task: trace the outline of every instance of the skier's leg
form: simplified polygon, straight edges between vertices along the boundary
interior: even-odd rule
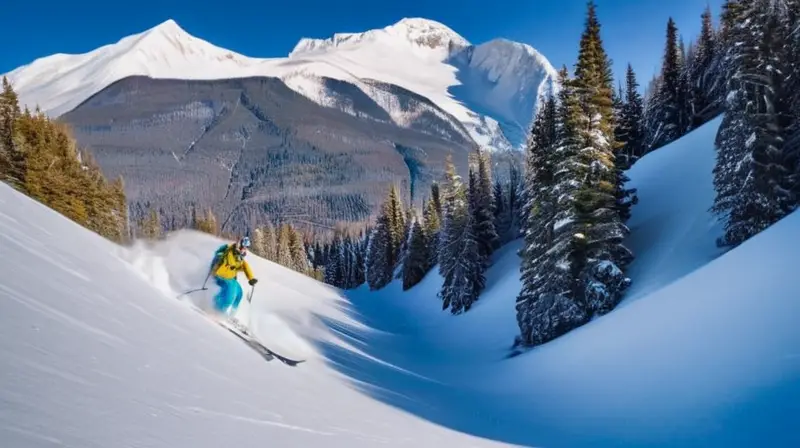
[[[233,315],[238,308],[240,302],[243,296],[243,291],[238,281],[235,278],[232,282],[231,287],[232,291],[231,294],[233,298],[231,306],[231,310],[229,314]]]
[[[214,307],[217,312],[224,313],[229,306],[231,302],[231,293],[232,293],[230,280],[224,279],[219,277],[215,277],[215,282],[221,288],[217,294],[214,298]]]

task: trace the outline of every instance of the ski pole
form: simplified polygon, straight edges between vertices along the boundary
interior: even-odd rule
[[[255,285],[252,285],[251,288],[250,292],[248,295],[248,303],[251,303],[254,291]]]

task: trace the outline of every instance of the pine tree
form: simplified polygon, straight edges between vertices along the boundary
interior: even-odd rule
[[[288,224],[284,223],[279,226],[277,237],[277,246],[275,262],[285,267],[290,267],[292,264],[292,255],[290,241],[291,237],[290,235],[291,231]]]
[[[502,182],[498,179],[494,182],[493,193],[493,197],[494,211],[493,216],[494,224],[498,237],[500,246],[511,240],[511,216],[509,212],[508,200],[508,196]]]
[[[638,91],[639,85],[636,79],[635,74],[630,64],[628,64],[626,74],[625,96],[618,129],[618,138],[624,145],[621,151],[622,157],[628,161],[624,164],[630,166],[637,160],[644,155],[646,146],[645,142],[644,119],[644,111],[643,100]]]
[[[678,44],[677,26],[670,16],[667,25],[666,42],[660,78],[659,88],[653,99],[653,107],[650,111],[654,114],[653,125],[649,130],[651,134],[648,140],[648,150],[653,150],[663,146],[675,140],[681,136],[684,129],[683,115],[684,111],[682,102],[683,88],[681,74],[680,52]]]
[[[367,268],[366,277],[371,289],[376,290],[386,286],[392,279],[399,260],[400,250],[404,236],[405,220],[396,187],[391,185],[387,198],[382,205],[372,236],[367,262]]]
[[[423,221],[424,219],[424,233],[426,240],[426,244],[430,249],[428,254],[429,256],[426,266],[426,272],[438,263],[437,256],[438,241],[440,228],[439,214],[436,209],[435,203],[432,199],[424,202]]]
[[[476,174],[471,169],[468,189],[464,189],[454,172],[450,163],[446,175],[448,179],[443,207],[445,222],[440,251],[440,272],[442,272],[443,282],[439,295],[443,303],[443,309],[450,309],[452,314],[459,314],[470,309],[471,305],[476,301],[485,283],[483,272],[482,259],[474,230],[476,225],[473,218],[478,201],[477,192],[479,188]]]
[[[475,203],[472,210],[472,219],[474,223],[474,233],[478,246],[478,251],[480,259],[479,263],[488,267],[489,260],[494,251],[499,247],[499,238],[497,234],[494,222],[494,208],[492,190],[491,174],[489,170],[490,163],[488,158],[488,154],[482,151],[478,151],[477,156],[477,166],[475,190],[473,193]]]
[[[256,227],[253,231],[250,238],[251,240],[251,249],[250,249],[252,253],[261,257],[264,257],[266,251],[265,247],[264,232],[261,227]]]
[[[155,209],[151,209],[146,218],[140,225],[140,232],[143,238],[152,240],[160,238],[162,231],[159,214]]]
[[[342,241],[340,232],[335,232],[333,239],[330,244],[329,255],[327,264],[325,266],[325,282],[336,287],[344,287],[344,276],[342,246],[343,242]]]
[[[288,267],[298,272],[306,274],[310,272],[308,264],[308,259],[303,241],[303,237],[299,230],[290,225],[289,224],[288,229],[290,261]]]
[[[715,59],[717,46],[710,7],[707,6],[701,16],[701,32],[697,47],[688,63],[690,108],[689,112],[690,122],[690,129],[697,128],[708,120],[715,107],[711,92],[716,81],[712,69]]]
[[[391,240],[390,219],[385,210],[382,210],[376,221],[375,227],[371,235],[367,258],[366,280],[371,290],[377,290],[382,288],[388,284],[392,278],[392,266],[390,265],[391,251]]]
[[[795,209],[798,204],[797,167],[800,160],[800,148],[792,143],[793,115],[791,101],[791,77],[787,83],[786,73],[791,73],[791,15],[788,9],[772,8],[768,0],[754,0],[735,4],[728,2],[725,19],[730,46],[726,58],[729,70],[726,113],[717,135],[717,163],[714,169],[716,196],[712,211],[725,219],[725,232],[718,242],[721,246],[737,246]]]
[[[18,121],[21,115],[17,95],[5,75],[2,80],[2,93],[0,93],[0,180],[5,182],[17,189],[21,189],[24,183],[24,176],[25,172],[23,151],[16,140]]]
[[[429,255],[429,251],[426,238],[422,227],[418,221],[414,220],[410,231],[407,255],[404,261],[402,274],[403,284],[403,290],[407,290],[419,283],[424,277],[428,271]]]
[[[263,242],[264,258],[273,262],[277,261],[278,244],[276,230],[274,226],[271,222],[268,222],[266,226],[263,229]]]
[[[621,244],[628,231],[622,222],[624,214],[621,209],[620,170],[615,166],[612,91],[609,70],[610,64],[602,47],[594,5],[590,2],[574,78],[570,80],[565,68],[560,73],[562,88],[557,106],[555,132],[551,121],[537,116],[527,156],[528,172],[526,179],[526,246],[523,252],[522,274],[523,288],[517,299],[517,318],[520,329],[518,344],[535,345],[549,341],[588,321],[592,316],[601,315],[613,309],[630,283],[622,270],[632,259],[632,253]],[[554,135],[555,143],[547,146],[547,138]]]

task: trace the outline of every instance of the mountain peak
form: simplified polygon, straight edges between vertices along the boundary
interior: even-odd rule
[[[409,41],[418,45],[431,48],[435,48],[446,47],[451,44],[460,47],[465,47],[470,45],[468,41],[446,25],[433,20],[422,18],[404,18],[384,30],[398,34],[405,38]]]
[[[337,48],[350,46],[365,42],[401,42],[416,47],[436,50],[468,47],[470,43],[452,29],[441,23],[433,20],[422,18],[403,18],[397,22],[382,29],[374,29],[358,33],[336,33],[332,37],[325,39],[304,38],[300,40],[290,54],[290,56],[308,52],[322,52]]]
[[[191,38],[192,36],[187,32],[173,19],[168,19],[163,22],[149,29],[143,33],[141,33],[142,36],[149,35],[160,35],[170,37],[180,37]]]

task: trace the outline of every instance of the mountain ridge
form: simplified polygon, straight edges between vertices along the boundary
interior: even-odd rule
[[[543,94],[558,90],[556,72],[544,56],[528,45],[500,39],[476,46],[445,25],[435,21],[419,18],[406,18],[384,28],[357,33],[338,33],[327,39],[301,38],[288,57],[268,58],[250,57],[215,45],[188,33],[172,18],[145,31],[81,54],[59,53],[37,59],[6,74],[19,95],[21,104],[33,108],[38,105],[46,114],[60,116],[117,80],[136,75],[170,79],[223,79],[259,76],[277,77],[283,80],[305,76],[312,80],[322,77],[337,79],[356,84],[369,80],[392,84],[426,97],[462,123],[476,143],[490,149],[518,149],[523,142],[518,129],[526,129]],[[523,48],[517,62],[511,65],[501,57],[512,48]],[[522,97],[521,104],[509,108],[505,103]],[[471,60],[473,53],[486,56],[477,64]],[[488,50],[509,47],[506,52]],[[528,77],[530,67],[538,68]]]

